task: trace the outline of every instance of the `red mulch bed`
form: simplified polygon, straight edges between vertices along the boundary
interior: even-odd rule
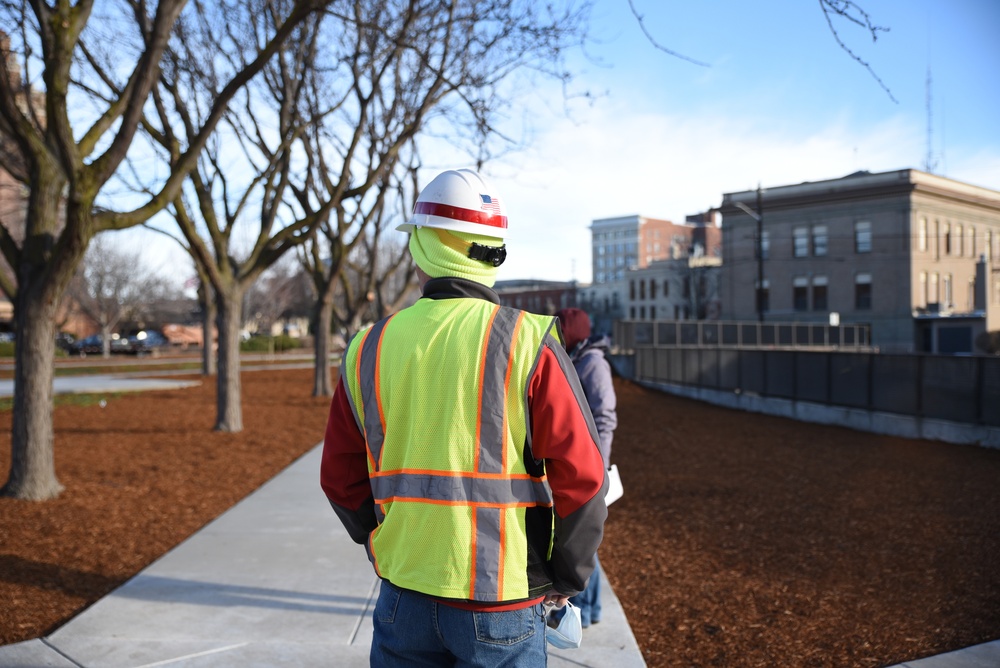
[[[884,666],[1000,638],[1000,450],[887,437],[728,410],[618,382],[620,423],[612,457],[621,469],[627,495],[612,507],[600,556],[649,666]],[[213,432],[215,391],[212,379],[190,389],[141,393],[110,398],[106,406],[59,406],[56,410],[56,465],[66,491],[55,501],[33,503],[0,498],[0,645],[48,634],[244,497],[322,439],[328,401],[310,397],[312,370],[251,371],[243,374],[245,431],[237,435]],[[0,414],[0,474],[6,479],[9,462],[10,411]]]

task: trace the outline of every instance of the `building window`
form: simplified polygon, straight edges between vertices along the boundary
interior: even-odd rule
[[[967,229],[967,249],[969,256],[975,259],[977,255],[975,228],[970,225]]]
[[[949,308],[953,306],[953,279],[952,274],[944,274],[942,277],[943,304]]]
[[[817,276],[813,278],[812,287],[812,308],[816,311],[826,311],[828,308],[828,303],[827,278],[824,276]]]
[[[866,221],[855,222],[855,247],[856,253],[870,253],[872,249],[872,236],[871,223]]]
[[[935,272],[929,275],[928,304],[940,304],[939,287],[939,274]]]
[[[827,254],[828,241],[827,228],[825,225],[819,225],[812,228],[812,234],[813,252],[814,256],[826,256]]]
[[[640,319],[645,319],[646,317],[646,310],[645,306],[641,306],[640,309]]]
[[[630,308],[630,319],[635,319],[635,308],[636,307],[632,306]]]
[[[635,300],[636,292],[635,287],[635,283],[634,279],[630,281],[630,300]]]
[[[944,223],[942,227],[942,254],[946,256],[952,254],[952,244],[950,224]]]
[[[793,309],[796,311],[808,311],[808,278],[804,277],[797,277],[793,279]]]
[[[640,299],[645,301],[646,295],[646,291],[645,287],[646,283],[645,279],[641,279],[639,282]]]
[[[963,242],[964,242],[963,230],[963,226],[960,224],[955,224],[955,254],[958,256],[963,256],[964,254]]]
[[[928,300],[928,277],[926,272],[922,271],[919,274],[919,284],[917,300],[918,305],[926,307]]]
[[[656,307],[657,306],[653,305],[650,308],[650,319],[655,321],[656,317]]]
[[[926,252],[927,250],[927,222],[926,218],[920,218],[918,226],[918,250]]]
[[[984,257],[988,262],[991,258],[991,250],[992,234],[990,230],[986,230],[984,233],[984,244],[983,248],[984,252]]]
[[[657,281],[654,279],[650,279],[650,299],[655,301],[656,297],[657,287]]]
[[[855,310],[870,310],[872,306],[871,274],[857,274],[855,278]]]
[[[669,297],[669,283],[668,279],[664,279],[663,282],[663,296],[665,297]]]
[[[795,227],[793,230],[793,257],[808,257],[808,228],[804,227]]]

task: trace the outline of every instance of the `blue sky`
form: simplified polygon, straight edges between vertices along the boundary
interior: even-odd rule
[[[845,44],[866,60],[891,93],[894,101],[867,71],[838,46],[817,1],[805,0],[632,0],[656,42],[709,66],[702,67],[661,52],[645,37],[626,0],[595,0],[589,54],[575,53],[569,63],[576,75],[571,91],[595,93],[594,102],[564,101],[559,84],[519,73],[510,82],[512,90],[527,91],[507,109],[508,133],[523,140],[524,148],[487,165],[485,170],[506,202],[511,221],[508,260],[500,269],[499,279],[591,280],[590,227],[592,219],[637,214],[683,222],[684,217],[720,205],[723,193],[841,177],[857,170],[924,169],[928,154],[927,71],[932,73],[931,150],[935,173],[1000,191],[1000,0],[858,0],[875,24],[889,28],[873,44],[869,32],[843,21],[835,23]],[[190,266],[190,261],[172,243],[157,235],[144,246],[151,253],[165,256],[163,267]],[[467,155],[442,151],[428,157],[424,184],[442,169],[466,166]]]
[[[869,72],[839,47],[817,2],[787,0],[753,3],[737,0],[704,1],[632,0],[656,42],[709,66],[705,68],[662,53],[645,38],[626,0],[595,0],[592,55],[601,65],[577,57],[575,88],[600,94],[593,104],[571,103],[567,116],[555,85],[548,96],[536,95],[511,110],[511,123],[526,139],[527,147],[485,167],[508,205],[511,224],[508,259],[500,272],[500,279],[528,278],[591,281],[589,223],[597,218],[637,214],[683,222],[684,217],[720,204],[724,192],[835,178],[862,169],[877,171],[925,167],[928,155],[927,72],[931,68],[931,154],[935,173],[1000,191],[1000,0],[858,0],[875,24],[890,28],[873,44],[868,32],[844,21],[835,23],[845,44],[866,61],[891,92],[892,99]],[[530,108],[531,127],[514,122]]]

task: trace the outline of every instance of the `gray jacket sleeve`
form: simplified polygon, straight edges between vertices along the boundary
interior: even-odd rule
[[[617,426],[616,396],[613,384],[611,367],[600,350],[590,350],[574,363],[595,422],[599,437],[599,445],[606,469],[610,466],[611,451],[614,431]]]

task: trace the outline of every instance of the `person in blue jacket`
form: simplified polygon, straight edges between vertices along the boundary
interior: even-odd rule
[[[617,426],[616,395],[613,384],[611,367],[605,356],[610,346],[609,336],[599,334],[591,335],[591,324],[588,314],[579,308],[565,308],[556,313],[563,334],[564,344],[573,363],[597,427],[599,438],[598,444],[606,470],[610,467],[611,451],[614,431]],[[600,621],[601,613],[600,590],[600,567],[598,562],[585,590],[569,600],[581,610],[581,625],[585,628]]]

